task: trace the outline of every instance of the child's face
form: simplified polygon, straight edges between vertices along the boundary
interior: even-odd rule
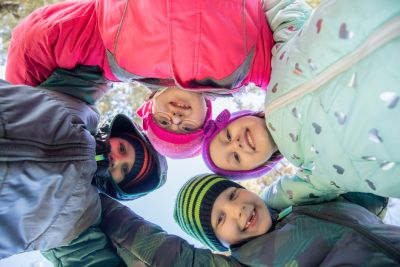
[[[227,170],[239,171],[240,170],[252,170],[264,164],[276,150],[276,147],[269,134],[265,125],[264,119],[256,116],[244,116],[232,122],[219,132],[210,143],[209,151],[211,159],[217,167]]]
[[[135,161],[135,150],[129,142],[124,139],[116,137],[110,138],[111,151],[109,155],[110,161],[110,172],[115,182],[118,183],[124,179],[125,175],[129,173]]]
[[[188,91],[174,87],[169,87],[160,93],[155,95],[153,99],[153,106],[152,115],[156,123],[161,127],[173,132],[180,133],[188,133],[196,131],[202,127],[207,113],[207,109],[205,99],[202,94]]]
[[[231,187],[222,192],[217,198],[213,206],[211,216],[211,224],[217,237],[223,244],[228,245],[236,244],[246,239],[264,234],[268,231],[272,224],[270,213],[264,203],[258,195],[246,189]]]

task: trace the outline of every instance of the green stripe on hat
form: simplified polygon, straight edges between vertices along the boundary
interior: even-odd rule
[[[185,231],[186,232],[200,241],[204,244],[210,247],[214,248],[214,245],[210,244],[208,241],[201,224],[198,213],[196,217],[196,211],[194,212],[194,208],[193,206],[197,204],[197,212],[199,212],[201,204],[202,198],[198,199],[199,190],[203,189],[210,181],[212,182],[217,175],[199,175],[188,181],[182,189],[181,192],[181,201],[179,204],[180,217],[183,219],[183,224],[180,224]],[[196,223],[194,217],[198,218]],[[207,187],[209,190],[210,186]]]
[[[216,237],[211,225],[211,211],[216,198],[226,189],[230,187],[241,187],[240,185],[216,174],[201,174],[203,175],[198,175],[187,181],[179,191],[175,205],[174,216],[175,220],[183,231],[195,238],[208,247],[216,251],[225,251],[227,250]]]
[[[199,233],[202,229],[201,224],[197,224],[194,222],[193,209],[194,201],[196,198],[198,191],[201,187],[212,179],[212,175],[206,176],[199,175],[193,179],[189,180],[186,186],[182,192],[183,202],[179,205],[182,217],[184,221],[184,227],[189,234],[193,235],[198,239],[204,240],[203,235]],[[188,208],[181,208],[186,207]]]

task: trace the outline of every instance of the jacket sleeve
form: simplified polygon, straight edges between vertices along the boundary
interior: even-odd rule
[[[310,6],[303,0],[263,0],[263,9],[269,25],[273,33],[275,44],[272,50],[272,55],[275,56],[277,51],[281,46],[285,43],[295,34],[301,29],[303,25],[310,15],[312,10]]]
[[[45,6],[36,10],[18,24],[13,30],[9,46],[8,53],[6,71],[6,80],[14,84],[24,84],[33,86],[37,86],[44,81],[58,68],[72,69],[79,64],[91,66],[100,66],[104,71],[108,73],[108,65],[105,54],[106,52],[98,30],[97,17],[95,10],[96,0],[87,0],[85,1],[64,1],[54,4]]]
[[[386,212],[389,200],[387,197],[378,196],[371,193],[353,192],[349,192],[344,194],[340,195],[339,200],[342,200],[354,203],[365,208],[374,214],[382,219],[385,217]]]
[[[54,266],[59,267],[77,266],[86,267],[106,266],[111,267],[122,267],[126,266],[122,260],[117,254],[106,235],[101,231],[97,223],[89,228],[67,245],[41,252],[48,260],[52,262]]]
[[[111,86],[102,75],[102,70],[97,66],[90,66],[78,65],[72,69],[65,69],[59,68],[54,71],[47,80],[40,84],[40,87],[66,94],[77,98],[91,105],[95,104],[96,101],[102,97]]]
[[[318,203],[331,200],[337,197],[339,195],[337,193],[333,193],[329,191],[323,191],[316,188],[309,182],[305,179],[301,178],[297,175],[291,176],[285,175],[276,181],[268,187],[262,192],[261,197],[269,207],[279,210],[295,205],[304,204]]]
[[[134,265],[139,258],[145,265],[154,266],[203,266],[216,267],[241,266],[238,262],[231,257],[212,253],[210,250],[197,248],[189,244],[183,239],[177,236],[169,235],[158,226],[147,221],[137,215],[127,207],[101,194],[103,213],[103,219],[101,227],[105,234],[107,234],[117,248],[118,252],[128,266]]]

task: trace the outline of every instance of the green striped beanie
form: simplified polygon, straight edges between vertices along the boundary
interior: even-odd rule
[[[214,233],[211,223],[211,213],[213,205],[217,197],[225,190],[230,187],[243,188],[242,186],[221,176],[214,174],[200,174],[188,180],[180,190],[177,197],[175,205],[174,216],[175,220],[182,230],[196,239],[212,250],[223,252],[228,250],[218,239]]]

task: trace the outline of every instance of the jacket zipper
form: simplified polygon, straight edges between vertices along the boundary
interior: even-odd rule
[[[301,214],[302,215],[306,215],[327,221],[347,227],[352,229],[371,241],[380,249],[385,253],[389,255],[395,259],[400,263],[400,250],[389,244],[389,242],[378,236],[372,233],[367,229],[358,223],[354,223],[350,221],[343,220],[329,215],[320,214],[298,207],[293,210],[293,213]]]
[[[339,60],[334,64],[318,75],[311,81],[301,85],[287,93],[284,94],[271,103],[266,105],[265,112],[266,115],[270,114],[279,109],[295,101],[301,97],[318,89],[324,84],[330,81],[334,77],[346,71],[356,63],[369,55],[377,49],[388,42],[396,38],[400,35],[400,17],[397,16],[385,24],[376,31],[359,47],[351,53]]]

